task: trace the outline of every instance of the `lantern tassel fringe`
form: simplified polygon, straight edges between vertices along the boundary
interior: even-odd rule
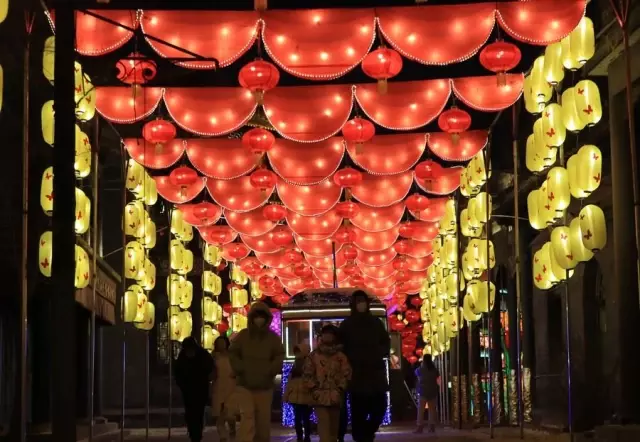
[[[507,79],[506,72],[498,72],[496,76],[497,78],[497,86],[500,87],[505,87],[507,84]]]
[[[264,93],[264,91],[262,90],[255,90],[257,91],[253,91],[252,94],[257,105],[263,105]]]
[[[268,5],[268,0],[254,0],[254,9],[257,11],[264,11],[267,9]]]
[[[387,79],[379,79],[377,83],[377,90],[379,94],[384,95],[388,92],[388,83]]]

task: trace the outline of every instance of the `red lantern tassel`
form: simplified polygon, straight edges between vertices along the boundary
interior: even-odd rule
[[[267,9],[267,6],[268,0],[254,0],[254,9],[258,11],[263,11]]]
[[[507,85],[506,74],[506,72],[498,72],[497,75],[497,84],[499,87],[503,87]]]
[[[155,146],[155,154],[161,154],[163,150],[163,144],[161,143],[156,143]]]
[[[351,190],[350,188],[345,188],[345,198],[347,201],[351,200],[352,195]]]
[[[252,92],[254,99],[257,105],[261,105],[263,104],[264,92],[263,90],[256,90]]]
[[[377,83],[377,90],[379,94],[383,95],[387,93],[388,89],[388,83],[387,79],[379,79]]]
[[[453,145],[456,146],[459,144],[460,136],[458,133],[452,133],[451,136],[451,140]]]
[[[355,154],[358,155],[361,153],[361,148],[362,150],[363,143],[356,143],[355,146]]]

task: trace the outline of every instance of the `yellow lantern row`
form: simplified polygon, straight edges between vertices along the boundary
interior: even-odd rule
[[[473,313],[478,314],[487,313],[492,310],[495,304],[495,285],[491,282],[476,279],[468,282],[466,292],[466,296],[470,296],[470,306]]]
[[[494,247],[492,242],[485,239],[473,238],[469,242],[463,254],[461,266],[465,279],[469,280],[477,278],[486,270],[494,268],[496,264]]]
[[[211,323],[219,323],[222,318],[222,307],[215,301],[212,298],[205,296],[202,301],[203,321]]]
[[[242,271],[240,267],[232,264],[231,269],[231,278],[233,282],[239,285],[246,285],[249,281],[249,279],[247,275],[244,271]]]
[[[471,159],[460,175],[460,189],[462,196],[469,197],[476,195],[480,188],[487,180],[491,175],[491,170],[487,171],[486,168],[484,155],[484,151],[480,151]]]
[[[175,274],[172,274],[167,277],[167,290],[170,306],[179,306],[183,309],[187,309],[191,306],[193,298],[193,284],[183,276]]]
[[[80,289],[87,287],[91,279],[90,262],[87,252],[81,247],[77,245],[75,247],[75,287]],[[46,231],[40,236],[38,259],[39,269],[42,275],[46,277],[51,277],[52,271],[52,231]]]
[[[181,342],[187,337],[191,336],[193,323],[191,313],[186,310],[181,310],[177,307],[173,306],[168,309],[170,340]]]
[[[544,123],[558,113],[550,111],[548,117],[543,116],[535,121],[533,128],[533,133],[527,139],[525,153],[525,165],[530,172],[538,173],[551,166],[557,161],[557,156],[558,148],[546,143],[553,142],[558,142],[553,139],[558,134],[553,127],[549,128],[545,131],[545,126],[552,123]],[[548,105],[547,108],[556,109],[557,103]],[[566,131],[564,136],[560,137],[562,140],[566,135]],[[555,127],[565,127],[559,125]],[[553,134],[552,138],[548,135]]]
[[[124,211],[124,226],[126,235],[136,237],[148,249],[155,247],[156,241],[156,225],[151,219],[144,205],[141,201],[134,201],[127,204]]]
[[[599,89],[593,81],[589,80],[583,80],[577,83],[575,87],[566,89],[562,94],[562,108],[563,122],[567,130],[577,132],[583,129],[587,126],[592,126],[596,124],[601,120],[603,113]]]
[[[170,263],[171,269],[176,271],[179,275],[185,275],[193,270],[194,261],[192,252],[184,246],[182,242],[176,239],[172,239],[170,245]]]
[[[551,99],[553,90],[552,85],[546,80],[545,71],[545,57],[540,55],[534,62],[530,73],[525,77],[524,82],[523,93],[526,110],[533,114],[537,114],[543,111],[545,106]]]
[[[570,192],[573,197],[580,199],[587,197],[599,187],[602,179],[602,154],[599,148],[593,145],[584,145],[579,149],[577,153],[571,156],[567,162],[568,177]]]
[[[171,217],[171,233],[178,239],[183,242],[190,242],[193,238],[193,229],[191,225],[185,222],[183,218],[183,213],[179,209],[175,208],[172,212]]]
[[[209,270],[205,270],[202,274],[202,288],[205,293],[209,293],[213,296],[220,296],[222,289],[222,281],[220,276]]]
[[[220,336],[220,333],[209,325],[203,325],[201,335],[201,340],[203,348],[210,352],[213,351],[214,347],[215,340]]]
[[[222,261],[222,253],[221,249],[217,246],[206,243],[204,247],[204,261],[213,266],[218,266]]]
[[[157,202],[158,194],[155,180],[147,173],[144,167],[132,159],[129,159],[127,165],[126,188],[133,194],[135,198],[142,201],[147,205],[153,205]]]

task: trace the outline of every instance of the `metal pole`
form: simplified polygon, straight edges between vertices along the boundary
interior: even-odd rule
[[[444,378],[444,383],[443,387],[444,393],[444,413],[445,424],[449,424],[450,420],[449,397],[449,390],[448,386],[449,382],[449,371],[448,356],[448,352],[443,353]]]
[[[520,239],[519,216],[519,175],[518,128],[517,124],[518,112],[515,105],[512,110],[513,143],[512,148],[513,154],[514,198],[514,233],[515,239],[514,243],[515,265],[516,303],[516,319],[517,323],[510,326],[516,327],[516,375],[517,403],[518,409],[517,414],[520,433],[520,439],[524,439],[524,418],[523,395],[522,358],[522,340],[520,324],[521,324],[521,298]]]
[[[168,415],[168,431],[167,436],[170,441],[172,434],[172,412],[173,406],[172,402],[173,390],[173,375],[172,370],[174,358],[173,357],[172,324],[170,315],[168,318],[168,322],[167,326],[169,351],[169,381],[168,390],[169,394]],[[170,209],[168,212],[169,231],[167,236],[168,240],[168,256],[171,257],[171,227],[172,211],[175,209]],[[169,275],[168,274],[169,281],[171,278],[171,264],[169,261],[168,271]],[[171,303],[169,302],[170,308],[171,310]]]
[[[333,286],[334,288],[338,288],[337,274],[336,253],[336,248],[335,241],[332,241],[332,250],[333,270]]]
[[[89,392],[88,396],[89,432],[89,442],[93,442],[94,424],[95,378],[95,363],[96,341],[96,294],[97,284],[98,226],[98,195],[99,167],[98,163],[99,159],[99,118],[95,118],[94,137],[92,148],[92,226],[91,238],[92,258],[92,302],[90,330],[89,355]]]
[[[489,172],[490,166],[491,141],[490,140],[484,152],[485,158],[485,172],[487,176],[487,180],[485,184],[486,202],[486,222],[485,227],[487,268],[486,272],[487,284],[487,297],[488,319],[487,323],[488,343],[488,391],[489,395],[488,404],[488,416],[490,432],[490,437],[492,440],[494,436],[493,419],[493,394],[492,371],[492,335],[491,304],[491,270],[490,253],[491,231],[491,214],[489,200],[490,202]]]
[[[438,361],[438,367],[440,374],[440,390],[439,411],[439,416],[441,424],[444,424],[445,407],[444,396],[444,385],[445,379],[443,362],[444,354],[440,354]]]
[[[145,409],[146,415],[145,440],[148,441],[149,440],[150,418],[150,359],[149,336],[150,332],[146,331],[145,334]]]
[[[456,311],[457,320],[463,325],[462,318],[460,313],[459,306],[463,299],[460,287],[460,278],[464,278],[460,269],[460,262],[462,255],[461,251],[462,243],[461,239],[462,239],[460,223],[461,214],[460,199],[461,195],[458,191],[455,198],[456,202],[457,216],[458,221],[457,224],[456,235],[458,259],[456,272],[458,272],[457,291],[458,293],[456,306],[457,312]],[[458,429],[462,430],[462,398],[461,365],[460,361],[461,355],[461,340],[462,328],[458,330],[456,342],[456,350],[457,394],[457,399],[456,403],[458,419]]]
[[[120,318],[122,330],[121,351],[121,418],[120,441],[124,442],[125,418],[126,379],[126,333],[127,335],[126,323],[124,320],[124,310],[122,304]],[[124,215],[126,209],[127,199],[126,189],[123,185],[121,196],[121,202],[123,210],[121,234],[122,249],[125,254],[127,241],[125,232]],[[124,255],[123,257],[122,268],[122,292],[121,297],[123,303],[126,289],[127,284],[125,276],[126,272]],[[126,180],[127,163],[124,155],[123,158],[123,180]]]
[[[21,293],[20,326],[21,341],[20,347],[20,442],[26,442],[27,410],[27,363],[28,327],[28,221],[29,195],[29,180],[30,108],[30,69],[32,20],[30,11],[27,16],[27,23],[23,70],[23,118],[22,171],[22,222],[21,239],[22,243],[21,264]]]

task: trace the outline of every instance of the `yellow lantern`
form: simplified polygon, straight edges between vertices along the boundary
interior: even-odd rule
[[[585,124],[581,118],[577,105],[576,88],[567,88],[562,94],[562,110],[563,122],[566,129],[572,132],[577,132],[585,128]]]
[[[0,23],[2,23],[6,18],[8,13],[9,1],[10,0],[0,0]]]
[[[193,229],[191,225],[185,222],[182,223],[182,228],[181,232],[177,235],[176,235],[180,240],[184,242],[188,242],[192,240],[194,236],[193,231]]]
[[[546,224],[541,220],[539,212],[540,190],[536,189],[529,193],[527,200],[528,217],[530,225],[537,230],[541,230],[545,228]]]
[[[475,198],[476,202],[475,207],[475,217],[480,223],[485,224],[488,222],[488,218],[487,214],[489,214],[489,218],[491,216],[492,208],[492,201],[491,196],[485,192],[480,192]]]
[[[427,268],[427,278],[426,278],[430,283],[434,283],[435,282],[436,266],[437,265],[433,264]]]
[[[558,219],[562,217],[566,208],[569,206],[571,197],[570,193],[568,171],[562,167],[554,167],[547,173],[547,198],[551,211],[555,212],[554,219]]]
[[[575,268],[578,264],[578,260],[574,255],[571,248],[571,238],[570,228],[565,226],[560,226],[553,229],[551,233],[551,252],[554,256],[554,259],[561,268],[568,270]]]
[[[156,276],[156,268],[154,264],[147,258],[146,258],[142,267],[142,270],[139,274],[138,280],[140,284],[144,289],[148,291],[152,290],[155,286]]]
[[[569,187],[571,195],[575,198],[581,199],[587,197],[588,195],[582,188],[578,177],[580,173],[580,160],[577,154],[570,157],[567,162],[567,167],[569,183]]]
[[[231,272],[231,278],[233,282],[239,285],[246,285],[248,282],[248,277],[245,272],[242,271],[240,267],[236,265],[232,265]]]
[[[468,178],[468,171],[466,167],[462,170],[462,171],[460,175],[459,187],[461,195],[468,198],[470,196],[470,192]]]
[[[528,170],[535,173],[541,172],[545,168],[545,163],[543,155],[539,151],[534,134],[528,136],[526,143],[525,156],[525,165]]]
[[[250,283],[250,295],[252,300],[258,300],[262,298],[263,294],[259,287],[259,285],[258,281],[253,281],[253,279]]]
[[[210,298],[206,296],[204,296],[202,300],[201,304],[203,319],[206,322],[213,322],[214,314],[214,307],[213,305],[214,301]]]
[[[205,293],[210,293],[214,292],[216,285],[216,279],[217,275],[213,272],[209,270],[204,270],[202,273],[202,288]]]
[[[534,285],[541,290],[547,290],[551,288],[556,281],[555,277],[551,273],[550,251],[550,247],[548,247],[546,242],[544,246],[534,253],[533,266]]]
[[[540,190],[538,194],[539,199],[538,204],[538,214],[540,221],[546,225],[553,223],[556,215],[554,210],[552,210],[548,197],[547,187],[548,188],[546,179],[542,184]]]
[[[138,163],[132,159],[129,159],[127,167],[126,184],[126,188],[130,191],[135,195],[139,194],[144,184],[144,180],[146,173],[143,166]]]
[[[478,201],[475,197],[470,199],[469,200],[467,206],[467,222],[470,228],[476,230],[480,232],[482,226],[476,215],[478,211],[477,208]]]
[[[174,208],[171,213],[171,233],[176,236],[182,233],[184,221],[183,220],[183,214],[178,208]]]
[[[212,351],[214,347],[214,342],[217,337],[215,336],[214,331],[211,326],[205,324],[202,328],[201,338],[202,346],[205,350]]]
[[[54,69],[55,47],[55,36],[51,36],[45,40],[44,48],[43,53],[43,64],[42,68],[44,77],[50,82],[53,83],[54,79]]]
[[[91,203],[89,199],[81,189],[77,188],[75,190],[76,205],[75,214],[75,221],[74,225],[76,234],[80,235],[86,233],[90,226],[90,219]]]
[[[183,252],[182,267],[176,271],[181,275],[185,275],[187,274],[193,270],[193,262],[194,264],[193,253],[189,250],[185,248],[184,248],[182,254]]]
[[[80,83],[80,90],[76,85],[75,96],[76,107],[75,112],[77,120],[84,122],[90,121],[95,115],[96,107],[96,89],[92,83],[92,82],[87,74],[83,74]],[[77,62],[76,65],[80,65]],[[78,76],[76,73],[76,79]]]
[[[473,157],[467,167],[468,171],[467,173],[468,179],[472,187],[477,188],[481,187],[487,180],[491,175],[491,167],[489,164],[489,170],[486,169],[484,151],[480,151]]]
[[[575,70],[582,66],[595,55],[595,36],[593,23],[588,17],[584,16],[576,28],[570,33],[569,37],[570,63],[567,59],[565,66],[569,69]],[[575,63],[576,60],[578,67],[574,67]]]
[[[172,270],[178,271],[184,269],[184,261],[185,249],[183,245],[179,240],[173,239],[170,244],[170,265]]]
[[[231,291],[231,298],[232,308],[243,308],[249,303],[249,299],[247,290],[243,289],[238,289],[237,287],[233,287]]]
[[[54,130],[55,114],[53,104],[53,100],[49,100],[43,104],[41,112],[41,128],[44,141],[48,144],[52,146],[54,145],[55,134]]]
[[[538,103],[546,103],[551,99],[553,88],[546,79],[544,67],[545,63],[545,56],[540,56],[535,60],[530,73],[531,79],[530,88],[533,99]]]
[[[602,176],[602,154],[599,148],[593,145],[585,145],[580,148],[576,155],[577,157],[577,175],[576,179],[577,185],[584,194],[588,195],[597,189],[600,184]]]
[[[463,301],[463,309],[462,313],[463,317],[466,321],[473,322],[478,321],[483,316],[479,313],[475,313],[477,308],[476,305],[475,300],[472,295],[466,294]]]
[[[125,278],[133,279],[137,279],[140,269],[144,264],[144,260],[146,256],[143,245],[136,241],[131,241],[126,245],[125,250]]]
[[[75,154],[74,167],[76,178],[85,178],[91,173],[91,162],[92,154],[88,136],[76,125],[75,150]]]
[[[167,278],[167,292],[169,300],[169,304],[172,306],[177,306],[179,305],[183,295],[183,292],[186,288],[186,280],[183,276],[172,274]]]
[[[182,329],[180,312],[178,308],[173,307],[168,310],[169,324],[169,336],[172,341],[180,341],[181,333]]]
[[[469,214],[468,209],[462,209],[460,216],[460,220],[461,234],[466,237],[476,237],[480,235],[480,231],[477,227],[473,227],[469,224],[471,220],[471,218]]]
[[[562,50],[562,61],[564,68],[572,71],[576,71],[582,66],[577,57],[571,51],[571,34],[565,37],[561,40]]]
[[[145,248],[150,249],[154,248],[156,244],[157,235],[156,234],[156,226],[154,222],[148,217],[145,220],[144,236],[141,237],[141,241]]]
[[[143,321],[146,310],[147,297],[143,289],[138,285],[135,284],[130,286],[125,293],[124,295],[132,298],[136,300],[136,313],[133,322],[141,322]]]
[[[191,313],[188,311],[184,310],[180,312],[180,324],[181,328],[180,333],[180,342],[181,342],[192,334],[192,327],[193,325]]]
[[[557,148],[548,144],[549,134],[554,132],[545,132],[544,127],[544,112],[543,115],[534,122],[533,129],[534,138],[533,138],[535,149],[538,154],[542,159],[544,169],[545,168],[551,166],[556,162],[557,156]]]
[[[449,308],[445,313],[444,324],[447,337],[453,337],[457,336],[458,332],[462,327],[463,323],[459,315],[458,308],[454,306]]]
[[[39,247],[39,257],[38,255],[39,263],[39,268],[41,273],[46,277],[51,277],[52,251],[52,231],[46,231],[40,236]]]
[[[143,188],[141,194],[137,196],[142,199],[146,205],[152,206],[157,202],[158,196],[156,183],[154,179],[145,172]]]
[[[130,290],[126,290],[122,299],[122,318],[124,322],[133,322],[137,315],[137,308],[138,300],[137,293],[135,293],[129,289]]]
[[[582,241],[585,248],[593,252],[600,251],[606,246],[607,238],[606,222],[604,213],[600,207],[591,204],[582,208],[579,214],[580,226],[582,234]]]
[[[458,243],[456,235],[449,235],[444,238],[443,251],[441,255],[441,260],[446,267],[449,268],[453,266],[453,269],[458,261]]]
[[[213,266],[217,266],[221,263],[222,257],[221,251],[219,247],[206,243],[204,249],[204,254],[203,259],[209,264]]]
[[[129,203],[125,206],[124,215],[124,222],[125,234],[128,236],[133,236],[137,237],[139,234],[139,232],[145,218],[146,212],[144,207],[142,203],[138,201],[133,202]]]
[[[190,281],[186,280],[184,283],[182,292],[181,293],[180,303],[179,305],[181,309],[187,309],[191,306],[193,299],[193,285]]]
[[[576,110],[581,121],[584,126],[592,126],[596,124],[602,119],[603,113],[599,89],[595,82],[587,79],[578,82],[574,88],[574,94]]]
[[[448,301],[457,304],[458,294],[458,290],[462,291],[465,288],[464,279],[459,279],[457,271],[452,271],[445,277],[446,293]]]
[[[232,315],[232,332],[236,333],[246,328],[247,328],[248,323],[247,318],[246,316],[239,312],[233,312]]]
[[[564,77],[564,72],[562,52],[562,46],[560,42],[550,44],[546,47],[544,57],[544,65],[543,65],[545,80],[552,85],[556,85],[562,81]]]
[[[53,167],[48,167],[43,173],[41,182],[40,201],[41,206],[46,215],[51,216],[53,212],[53,202],[54,198],[53,189],[53,177],[54,179]]]
[[[539,102],[537,98],[537,94],[533,94],[531,75],[524,76],[523,92],[524,102],[526,111],[530,113],[535,115],[540,113],[543,111],[545,104],[544,102]]]
[[[572,219],[569,226],[570,230],[570,235],[571,251],[575,259],[580,262],[585,262],[590,260],[593,256],[593,252],[584,245],[583,240],[583,231],[582,231],[580,218],[579,216]]]
[[[153,329],[155,322],[155,305],[151,302],[145,302],[145,310],[143,316],[142,321],[134,323],[134,326],[139,329],[146,331],[149,331]]]
[[[558,147],[565,143],[566,137],[566,130],[562,118],[562,107],[556,103],[551,103],[545,107],[541,117],[542,121],[542,130],[545,137],[544,139],[547,146]]]
[[[468,281],[474,278],[475,271],[471,264],[471,260],[468,251],[468,246],[462,256],[461,268],[464,279]]]

